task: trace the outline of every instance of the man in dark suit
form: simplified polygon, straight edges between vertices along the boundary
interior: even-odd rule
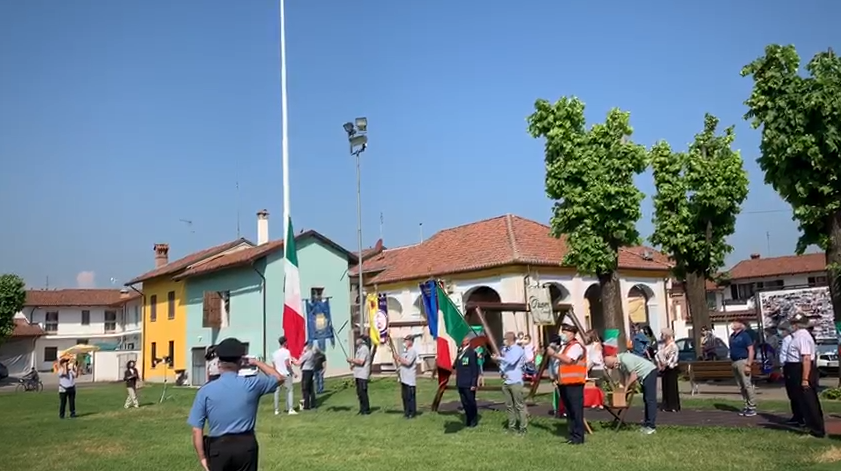
[[[478,424],[478,410],[476,400],[476,393],[480,371],[477,352],[470,345],[471,336],[467,336],[463,341],[455,362],[454,368],[457,378],[456,382],[461,402],[465,415],[465,423],[467,427],[476,427]]]

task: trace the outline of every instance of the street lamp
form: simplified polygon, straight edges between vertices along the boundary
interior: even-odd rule
[[[362,258],[363,248],[362,222],[361,187],[360,154],[366,150],[368,141],[367,136],[367,117],[356,118],[355,123],[348,122],[343,125],[343,129],[347,133],[350,150],[350,154],[356,157],[357,200],[357,221],[358,243],[358,271],[359,281],[358,290],[359,316],[360,336],[364,332],[363,328],[365,321],[365,299],[363,295],[363,262]]]

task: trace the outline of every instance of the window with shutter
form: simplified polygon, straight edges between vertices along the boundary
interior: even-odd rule
[[[222,310],[221,297],[219,293],[215,291],[209,291],[204,293],[203,304],[203,327],[221,329],[222,321]]]

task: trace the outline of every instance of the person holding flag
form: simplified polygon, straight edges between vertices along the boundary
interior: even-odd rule
[[[478,409],[476,401],[476,391],[478,387],[479,375],[479,363],[476,349],[472,348],[470,344],[471,338],[475,337],[475,333],[465,337],[462,342],[454,367],[456,374],[456,385],[458,389],[461,404],[465,414],[465,426],[472,428],[478,426]]]

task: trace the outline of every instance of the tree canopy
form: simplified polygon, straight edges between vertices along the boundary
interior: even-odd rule
[[[736,218],[748,193],[748,178],[739,152],[730,149],[735,137],[734,126],[726,128],[723,135],[715,135],[719,121],[714,115],[706,114],[704,122],[704,130],[695,137],[687,152],[673,152],[668,143],[661,141],[652,148],[651,157],[656,193],[653,198],[655,210],[653,220],[655,229],[651,239],[652,243],[663,248],[674,259],[676,276],[682,279],[689,273],[695,273],[710,280],[724,264],[725,258],[734,248],[727,243],[727,238],[735,232]]]
[[[645,195],[634,185],[634,176],[644,171],[647,166],[647,150],[631,141],[630,113],[614,109],[608,112],[605,122],[586,127],[583,102],[574,97],[564,97],[553,104],[545,100],[536,100],[534,113],[527,118],[529,133],[533,138],[545,138],[546,193],[554,202],[550,227],[555,237],[565,236],[568,249],[563,264],[577,267],[579,272],[596,275],[599,279],[601,308],[606,328],[619,330],[619,348],[624,349],[624,314],[621,289],[617,273],[619,247],[639,244],[640,237],[635,225],[641,216],[640,204]]]
[[[630,125],[630,113],[614,109],[610,110],[604,123],[598,123],[587,129],[584,115],[585,103],[574,97],[564,97],[553,104],[545,100],[536,100],[534,113],[528,117],[528,131],[534,138],[545,137],[546,193],[554,202],[551,224],[554,237],[566,236],[569,250],[563,263],[578,268],[581,272],[595,275],[609,273],[617,268],[617,252],[620,247],[639,244],[641,239],[635,225],[641,216],[640,205],[645,196],[634,184],[634,176],[644,171],[647,165],[647,153],[645,147],[629,141],[633,131]]]
[[[24,282],[19,276],[12,274],[4,274],[0,276],[0,341],[13,333],[14,327],[14,317],[24,306],[26,295]]]
[[[825,250],[833,304],[836,320],[841,320],[841,59],[831,50],[816,54],[805,67],[806,76],[800,76],[800,57],[793,46],[770,45],[765,48],[765,54],[744,67],[741,74],[753,78],[752,93],[745,103],[749,108],[744,118],[762,131],[761,154],[757,161],[765,174],[765,179],[793,209],[793,217],[798,222],[801,233],[796,249],[800,255],[811,245],[816,245]]]
[[[796,249],[800,255],[811,245],[815,244],[826,250],[830,244],[829,239],[832,221],[841,209],[841,59],[831,50],[816,54],[805,68],[810,75],[806,77],[799,75],[800,57],[793,46],[769,45],[764,55],[742,68],[741,76],[752,76],[754,84],[750,98],[745,103],[750,110],[744,115],[754,128],[762,129],[761,156],[756,160],[765,174],[765,179],[793,209],[795,218],[802,233]]]

